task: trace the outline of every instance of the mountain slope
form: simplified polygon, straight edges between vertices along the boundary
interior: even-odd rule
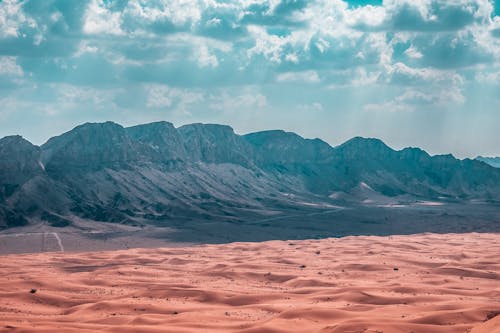
[[[475,159],[477,160],[488,164],[496,168],[500,168],[500,157],[485,157],[479,156]]]

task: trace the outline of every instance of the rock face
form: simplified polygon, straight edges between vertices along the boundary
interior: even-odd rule
[[[296,134],[279,130],[266,131],[248,134],[243,137],[251,144],[257,152],[258,161],[260,165],[273,165],[293,164],[316,163],[320,163],[328,161],[332,156],[333,148],[325,142],[319,139],[305,139]]]
[[[210,163],[230,163],[247,167],[253,165],[253,152],[249,144],[240,136],[235,134],[232,128],[224,125],[210,124],[191,124],[180,127],[178,130],[184,142],[184,146],[189,155],[190,161]]]
[[[296,134],[277,130],[254,133],[240,136],[227,126],[212,124],[192,124],[176,128],[169,122],[159,122],[125,128],[113,122],[83,124],[66,133],[51,139],[38,148],[19,136],[6,137],[0,140],[0,226],[14,226],[40,220],[65,225],[75,216],[86,219],[124,223],[142,223],[188,219],[227,219],[239,221],[249,212],[271,210],[281,207],[299,207],[303,203],[318,204],[335,203],[339,200],[364,201],[368,195],[374,198],[395,198],[402,197],[426,200],[446,199],[451,200],[500,200],[500,170],[476,160],[459,160],[450,155],[431,156],[417,148],[408,148],[398,151],[391,149],[378,139],[354,138],[335,148],[320,139],[305,139]]]
[[[126,128],[126,133],[133,139],[147,146],[147,151],[152,149],[151,160],[161,162],[180,162],[189,160],[188,154],[185,148],[183,139],[179,133],[170,122],[156,122],[153,123],[135,126]]]

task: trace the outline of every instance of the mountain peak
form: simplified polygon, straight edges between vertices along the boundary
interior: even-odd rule
[[[201,161],[209,163],[231,163],[248,166],[252,164],[251,159],[253,155],[251,148],[243,138],[235,133],[232,127],[225,125],[196,123],[179,127],[178,130],[183,140],[186,151],[189,152],[190,158],[195,161]]]
[[[305,139],[299,135],[293,132],[289,132],[282,130],[267,130],[251,133],[244,135],[245,139],[255,144],[261,144],[267,142],[271,140],[289,140],[300,141]]]
[[[73,169],[87,169],[92,170],[101,168],[106,166],[111,167],[121,164],[126,164],[131,161],[137,161],[144,152],[140,149],[137,146],[127,134],[123,126],[113,122],[108,121],[100,123],[86,123],[76,127],[69,131],[59,136],[49,139],[46,143],[42,145],[42,160],[46,166],[47,170],[56,170],[61,171]]]
[[[386,145],[381,139],[375,138],[369,138],[358,136],[357,136],[350,139],[339,146],[337,147],[346,146],[355,146],[376,147],[383,147],[391,149],[391,148]]]
[[[125,129],[135,129],[142,128],[155,129],[170,128],[174,128],[174,126],[171,122],[163,121],[156,121],[158,122],[153,122],[145,124],[141,124],[128,127]]]
[[[23,182],[27,179],[36,175],[43,171],[43,168],[40,163],[40,147],[34,145],[30,142],[19,135],[11,135],[0,139],[0,199],[5,195],[4,190],[2,188],[1,183],[18,184]]]
[[[218,124],[206,123],[194,123],[190,124],[184,125],[178,128],[179,131],[186,133],[196,131],[202,131],[214,133],[219,133],[234,134],[234,130],[231,126]]]
[[[83,124],[77,126],[72,130],[78,130],[90,128],[98,128],[109,129],[116,128],[114,129],[120,128],[124,128],[121,125],[112,121],[106,121],[104,122],[87,122]]]
[[[20,135],[10,135],[2,138],[0,138],[0,144],[20,144],[18,143],[30,145],[34,146],[33,145],[33,144],[22,136]]]
[[[126,131],[130,137],[150,147],[159,155],[158,159],[163,161],[184,160],[187,158],[182,139],[177,129],[173,125],[172,123],[164,121],[160,121],[147,124],[133,126],[126,128]]]
[[[382,140],[374,138],[366,138],[357,136],[351,139],[340,145],[335,148],[336,154],[338,158],[344,158],[348,160],[356,160],[368,158],[372,160],[380,160],[388,158],[392,154],[396,153],[393,149],[386,145]]]
[[[261,163],[267,164],[286,163],[294,163],[306,161],[320,161],[327,160],[330,156],[333,148],[325,142],[319,139],[306,139],[295,133],[281,130],[267,130],[248,134],[243,136],[245,140],[254,146],[261,154]]]

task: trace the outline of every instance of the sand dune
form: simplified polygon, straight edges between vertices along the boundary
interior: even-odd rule
[[[5,332],[237,332],[281,332],[450,333],[500,333],[500,249],[500,234],[425,234],[409,236],[375,237],[350,237],[338,239],[310,240],[286,242],[238,243],[177,248],[146,249],[85,253],[50,253],[2,256],[0,260],[0,331]]]

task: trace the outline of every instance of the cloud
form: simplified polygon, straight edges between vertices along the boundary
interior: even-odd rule
[[[233,113],[241,111],[245,111],[257,109],[258,110],[265,108],[268,104],[267,97],[260,93],[255,93],[245,92],[239,95],[232,95],[224,91],[219,94],[211,96],[209,106],[211,109],[221,111],[227,113]]]
[[[476,81],[482,83],[495,85],[499,86],[500,84],[500,70],[496,70],[498,71],[488,72],[480,72],[476,73],[475,78]]]
[[[24,26],[35,28],[36,26],[36,22],[30,18],[25,15],[22,9],[22,3],[18,1],[12,0],[5,0],[0,3],[0,38],[13,37],[18,37],[21,33],[20,29]]]
[[[454,86],[463,84],[464,80],[461,76],[453,71],[447,70],[442,70],[430,68],[412,68],[403,63],[398,62],[388,67],[384,75],[380,77],[379,81],[395,85],[406,86],[411,85],[416,86],[420,85],[422,86],[431,85],[448,86],[452,85]]]
[[[368,71],[362,67],[358,67],[356,68],[343,70],[330,72],[327,80],[331,82],[328,86],[329,89],[347,88],[356,88],[373,85],[380,83],[380,79],[381,73],[379,70],[372,71]]]
[[[17,64],[16,59],[15,57],[7,56],[0,56],[0,76],[21,77],[24,73],[22,68]]]
[[[280,82],[291,82],[312,83],[316,83],[320,82],[320,79],[317,72],[312,70],[311,71],[293,72],[289,72],[281,73],[277,75],[277,81]]]
[[[495,61],[496,54],[499,50],[498,45],[485,45],[479,38],[479,33],[474,31],[468,31],[466,30],[455,33],[447,33],[438,35],[431,38],[420,36],[416,37],[412,42],[415,47],[421,52],[422,56],[417,63],[426,66],[430,66],[438,68],[454,68],[474,66],[474,65],[488,63]]]
[[[447,89],[442,88],[437,91],[431,88],[425,88],[406,88],[403,93],[391,99],[381,103],[372,103],[366,104],[363,108],[364,111],[369,112],[412,112],[427,109],[439,110],[453,108],[465,103],[465,98],[460,88],[458,87],[451,87]]]
[[[417,110],[424,108],[441,108],[447,100],[451,105],[464,105],[475,84],[495,86],[496,72],[500,65],[500,16],[493,17],[493,6],[489,0],[386,0],[376,5],[356,5],[340,0],[243,0],[233,1],[211,0],[86,0],[71,2],[64,0],[0,0],[0,87],[3,98],[21,87],[43,87],[47,104],[56,109],[61,100],[60,88],[76,94],[73,87],[79,87],[80,102],[67,96],[64,107],[75,108],[87,98],[91,106],[100,101],[113,110],[134,108],[154,113],[160,109],[178,110],[187,114],[206,108],[216,111],[244,108],[243,104],[249,104],[247,111],[263,108],[277,110],[296,108],[299,104],[313,110],[315,102],[330,111],[335,103],[369,105],[367,109]],[[40,88],[25,89],[29,97],[40,98]],[[309,94],[307,102],[289,97],[305,91]],[[375,96],[373,101],[364,101],[363,96]],[[98,91],[109,92],[106,96],[99,95]],[[247,87],[264,87],[251,90]]]
[[[358,29],[365,30],[407,31],[424,32],[455,31],[476,24],[483,24],[490,21],[494,8],[490,1],[486,0],[457,0],[453,1],[437,0],[386,0],[383,7],[376,7],[370,6],[362,7],[356,10],[354,19],[351,24]]]
[[[420,52],[412,45],[407,49],[406,49],[404,53],[410,58],[415,59],[421,59],[423,56],[424,55]]]
[[[83,32],[87,34],[99,34],[122,35],[125,33],[121,28],[121,14],[118,12],[113,12],[108,8],[103,0],[91,0],[91,1],[87,8],[85,15],[85,20],[83,26]]]
[[[312,112],[320,112],[324,110],[324,109],[323,105],[319,102],[312,102],[314,103],[306,104],[299,104],[297,107],[297,109],[301,111]]]
[[[195,56],[197,62],[200,67],[211,67],[216,68],[219,64],[217,56],[211,53],[206,45],[202,45],[198,47],[196,51]]]
[[[146,103],[147,108],[162,109],[170,109],[178,113],[188,115],[191,113],[190,107],[204,100],[204,96],[202,92],[183,89],[173,88],[166,85],[152,84],[144,86],[148,93]]]

